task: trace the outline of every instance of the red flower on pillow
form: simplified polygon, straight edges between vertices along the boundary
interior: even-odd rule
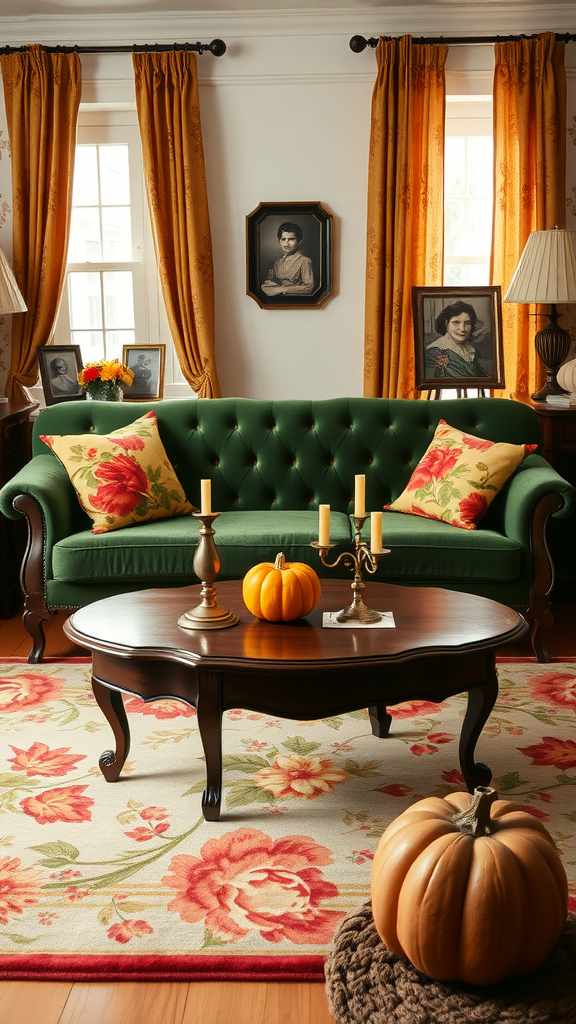
[[[447,448],[443,446],[437,446],[428,450],[414,471],[406,489],[411,491],[419,489],[432,481],[444,477],[456,464],[462,453],[462,448]]]
[[[126,516],[135,509],[148,489],[148,480],[144,471],[135,460],[120,453],[108,461],[103,463],[96,469],[94,474],[97,479],[104,481],[104,485],[98,487],[96,494],[90,497],[90,504],[96,509],[102,512]]]
[[[117,445],[127,450],[143,450],[146,442],[135,434],[130,434],[123,437],[108,437],[108,439],[112,444]]]
[[[480,451],[485,451],[494,446],[494,442],[486,440],[476,437],[467,435],[463,435],[462,440],[466,447]]]
[[[478,522],[486,512],[488,507],[488,503],[485,496],[480,492],[472,492],[468,497],[461,500],[458,505],[460,518],[466,522]]]

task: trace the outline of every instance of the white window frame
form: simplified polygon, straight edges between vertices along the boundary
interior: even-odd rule
[[[446,102],[445,137],[493,136],[493,110],[492,97],[488,95],[447,95]],[[448,257],[444,256],[444,265],[476,265],[487,262],[483,257],[471,256],[462,256]],[[490,284],[487,279],[486,285]]]
[[[189,398],[195,396],[181,371],[170,332],[160,285],[144,182],[141,145],[136,110],[83,109],[81,105],[78,121],[77,144],[112,144],[116,142],[128,143],[129,148],[133,258],[132,262],[97,262],[97,271],[114,271],[131,270],[133,274],[135,317],[135,344],[166,344],[164,398]],[[54,344],[72,344],[69,310],[67,272],[90,271],[90,263],[67,264],[61,305],[55,327]]]

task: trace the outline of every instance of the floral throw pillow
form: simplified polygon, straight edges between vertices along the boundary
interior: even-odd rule
[[[134,422],[107,435],[97,434],[40,436],[64,466],[75,489],[82,507],[94,522],[91,532],[98,534],[160,518],[191,513],[195,509],[188,501],[159,437],[156,413],[150,411]]]
[[[468,435],[440,420],[431,444],[415,469],[403,493],[385,509],[441,520],[460,528],[474,529],[487,511],[491,502],[509,477],[526,456],[537,449],[537,444],[514,444],[491,441]]]

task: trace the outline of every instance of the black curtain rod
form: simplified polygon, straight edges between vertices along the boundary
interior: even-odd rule
[[[478,36],[456,37],[437,37],[431,38],[425,37],[413,38],[413,44],[467,44],[472,43],[477,44],[481,43],[490,44],[534,38],[533,35],[509,35],[505,36]],[[353,52],[360,53],[368,46],[375,48],[379,41],[379,37],[366,38],[360,35],[355,35],[350,40],[349,45]],[[556,34],[556,40],[565,42],[576,41],[576,34],[567,34]],[[394,37],[383,37],[388,41]]]
[[[43,46],[44,50],[50,53],[105,53],[168,52],[181,50],[197,52],[201,54],[206,51],[210,51],[214,56],[222,56],[226,51],[226,43],[220,39],[215,39],[210,43],[205,44],[200,42],[193,43],[153,44],[145,44],[98,46]],[[26,46],[8,46],[0,47],[0,55],[5,55],[10,53],[26,51]]]

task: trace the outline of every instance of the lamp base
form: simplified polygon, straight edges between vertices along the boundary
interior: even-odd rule
[[[542,362],[546,371],[547,380],[543,388],[531,396],[534,401],[545,401],[548,395],[565,395],[569,393],[557,382],[557,372],[569,353],[571,342],[570,334],[558,325],[558,313],[555,304],[551,304],[548,322],[543,329],[536,334],[534,340],[536,351]]]

